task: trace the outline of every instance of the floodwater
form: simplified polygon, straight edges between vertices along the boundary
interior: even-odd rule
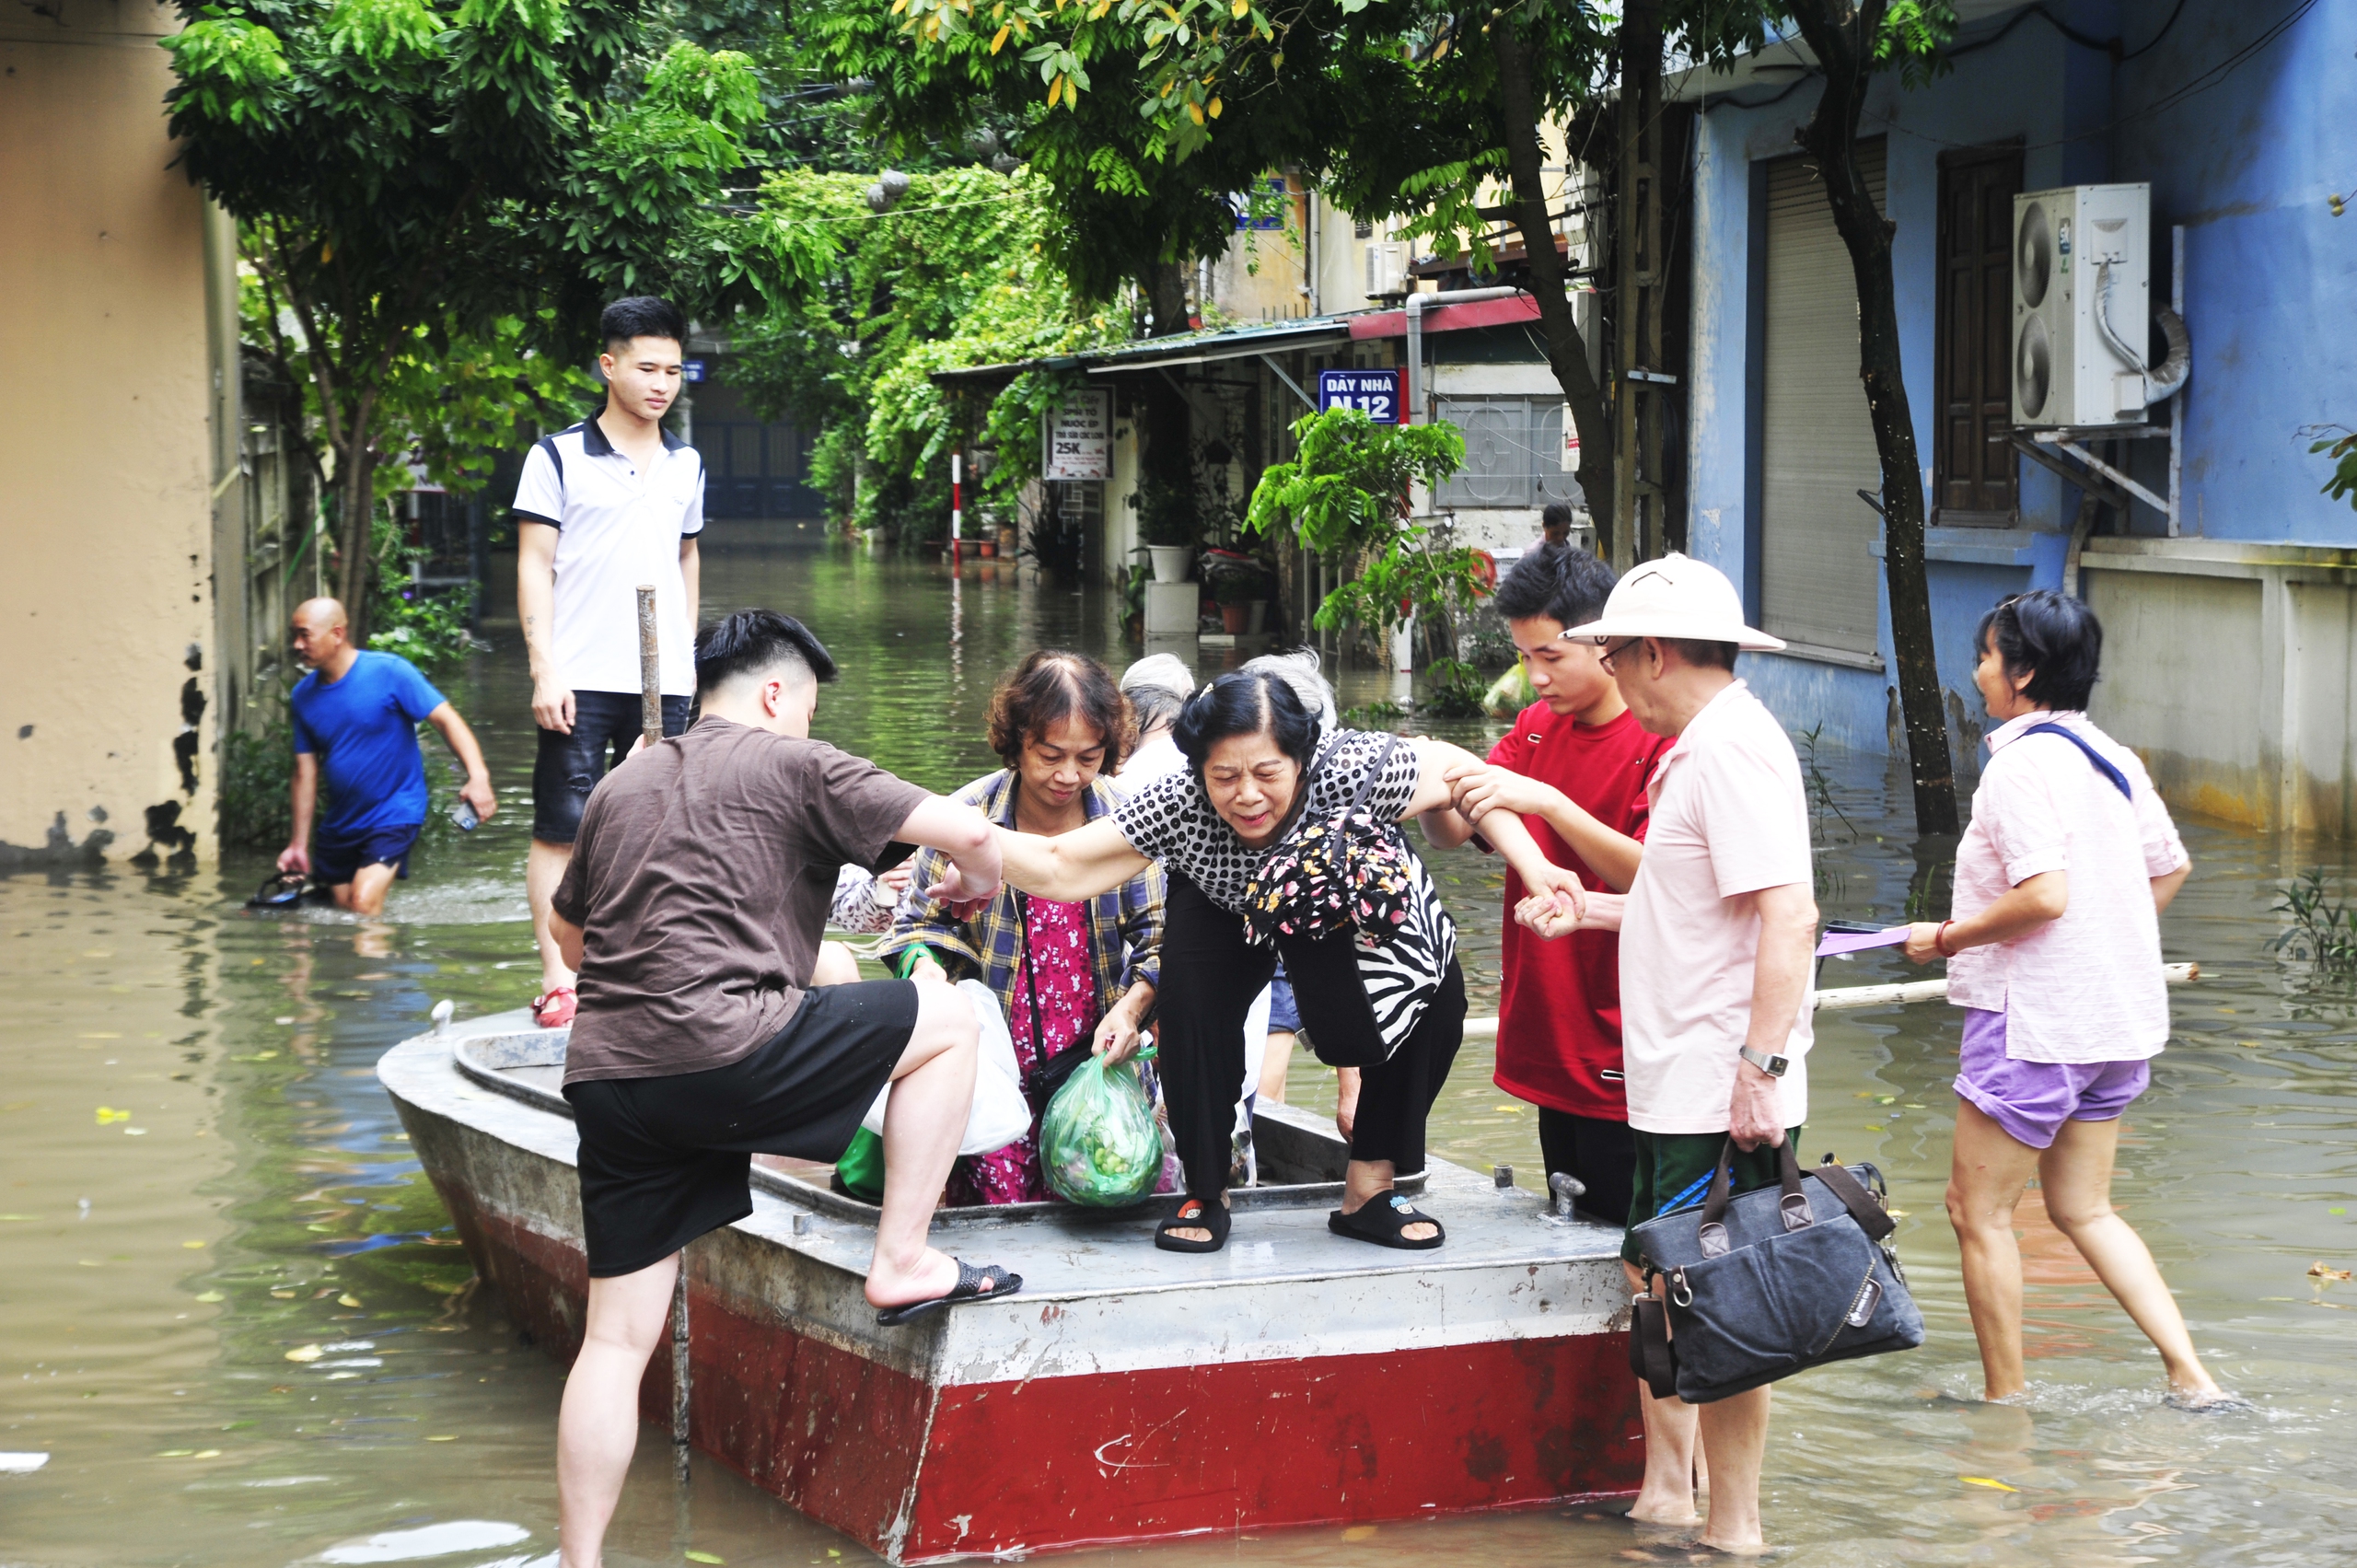
[[[562,1377],[479,1287],[371,1070],[445,996],[468,1014],[519,1005],[535,987],[520,886],[532,738],[514,627],[492,623],[493,650],[447,683],[492,756],[504,811],[473,836],[437,830],[380,924],[247,915],[238,902],[268,868],[254,854],[202,875],[103,874],[0,878],[0,971],[11,998],[0,1047],[0,1565],[414,1563],[483,1568],[553,1563],[552,1426]],[[2174,993],[2177,1034],[2124,1131],[2117,1198],[2157,1253],[2215,1374],[2254,1401],[2248,1414],[2194,1416],[2163,1408],[2157,1360],[2029,1199],[2023,1211],[2034,1390],[2019,1406],[1985,1407],[1942,1199],[1951,1121],[1955,1015],[1939,1005],[1821,1015],[1806,1151],[1877,1161],[1889,1174],[1904,1256],[1931,1333],[1922,1351],[1809,1374],[1778,1387],[1764,1506],[1783,1562],[1814,1565],[2346,1562],[2357,1499],[2357,1286],[2308,1274],[2357,1263],[2357,1089],[2351,1074],[2357,993],[2270,952],[2272,889],[2290,872],[2342,853],[2188,823],[2197,875],[2164,923],[2170,957],[2200,960],[2203,981]],[[1120,657],[1107,598],[970,572],[954,590],[940,569],[869,558],[774,526],[708,536],[708,609],[763,602],[809,618],[847,665],[819,707],[819,733],[940,789],[989,767],[979,718],[993,676],[1030,645],[1061,642]],[[1676,1537],[1639,1533],[1601,1508],[1579,1508],[1077,1554],[1152,1565],[1401,1562],[1444,1552],[1469,1565],[1686,1561]],[[702,1459],[684,1508],[669,1482],[668,1444],[645,1442],[608,1553],[610,1563],[851,1564],[867,1554]],[[1900,919],[1918,875],[1900,781],[1872,759],[1817,757],[1826,913]],[[1467,1049],[1440,1110],[1434,1152],[1468,1164],[1538,1167],[1532,1115],[1490,1086],[1486,1048]],[[1496,878],[1464,851],[1436,859],[1464,924],[1477,1012],[1495,1002]],[[1881,955],[1848,965],[1827,983],[1898,979],[1901,963]],[[1296,1062],[1294,1098],[1330,1105],[1331,1077]],[[1374,677],[1346,679],[1347,701],[1381,695]]]

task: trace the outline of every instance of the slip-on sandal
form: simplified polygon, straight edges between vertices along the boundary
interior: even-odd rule
[[[1182,1199],[1172,1214],[1156,1228],[1154,1244],[1160,1249],[1189,1253],[1214,1253],[1223,1249],[1230,1232],[1232,1217],[1227,1205],[1190,1196]],[[1175,1231],[1198,1227],[1210,1233],[1208,1239],[1197,1240],[1178,1237]]]
[[[1429,1249],[1440,1247],[1446,1239],[1445,1230],[1436,1219],[1415,1209],[1406,1198],[1392,1191],[1372,1198],[1355,1212],[1347,1214],[1338,1210],[1329,1214],[1329,1228],[1333,1234],[1377,1245],[1402,1249]],[[1422,1240],[1404,1237],[1404,1229],[1415,1224],[1433,1225],[1435,1234]]]
[[[1021,1277],[994,1263],[979,1268],[953,1257],[958,1271],[958,1283],[946,1295],[878,1311],[877,1321],[881,1327],[904,1325],[935,1309],[1016,1294],[1021,1288]]]
[[[535,997],[531,1005],[532,1016],[540,1027],[552,1028],[566,1026],[573,1022],[577,1009],[577,998],[575,987],[559,985]]]

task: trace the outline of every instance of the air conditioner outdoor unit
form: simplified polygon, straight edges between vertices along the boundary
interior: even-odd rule
[[[2167,392],[2148,380],[2146,350],[2150,338],[2150,187],[2146,184],[2082,185],[2019,194],[2014,198],[2011,416],[2017,426],[2057,428],[2143,424],[2148,402]]]
[[[1399,242],[1374,242],[1364,246],[1365,285],[1364,294],[1371,298],[1401,296],[1407,292],[1405,246]]]

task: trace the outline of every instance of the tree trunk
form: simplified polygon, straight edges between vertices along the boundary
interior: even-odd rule
[[[373,458],[364,427],[354,421],[347,446],[338,452],[338,525],[341,554],[336,592],[345,610],[353,645],[365,648],[370,626],[368,598],[373,566]]]
[[[1854,157],[1856,129],[1873,75],[1872,45],[1887,6],[1884,0],[1794,0],[1791,12],[1826,74],[1826,87],[1800,139],[1817,165],[1834,222],[1852,259],[1859,307],[1861,373],[1881,466],[1886,569],[1901,712],[1908,738],[1917,830],[1922,834],[1954,834],[1959,830],[1951,755],[1936,660],[1925,563],[1925,499],[1910,412],[1903,379],[1890,244],[1894,226],[1877,212]]]
[[[1612,435],[1602,391],[1590,370],[1586,347],[1574,319],[1565,280],[1566,268],[1548,216],[1538,120],[1527,58],[1510,17],[1497,17],[1488,29],[1499,69],[1501,102],[1515,223],[1526,246],[1532,294],[1537,300],[1550,366],[1563,392],[1581,444],[1580,485],[1596,528],[1598,554],[1609,557],[1616,481]]]
[[[1186,304],[1186,270],[1183,262],[1170,261],[1153,263],[1144,281],[1153,321],[1152,336],[1159,337],[1190,331],[1189,315]]]

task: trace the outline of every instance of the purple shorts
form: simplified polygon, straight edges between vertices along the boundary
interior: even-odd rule
[[[2145,1090],[2151,1078],[2148,1059],[2072,1064],[2038,1063],[2010,1058],[2006,1047],[2006,1017],[2003,1012],[1967,1009],[1956,1092],[1992,1119],[2006,1134],[2026,1146],[2042,1150],[2051,1145],[2064,1121],[2114,1121]]]

